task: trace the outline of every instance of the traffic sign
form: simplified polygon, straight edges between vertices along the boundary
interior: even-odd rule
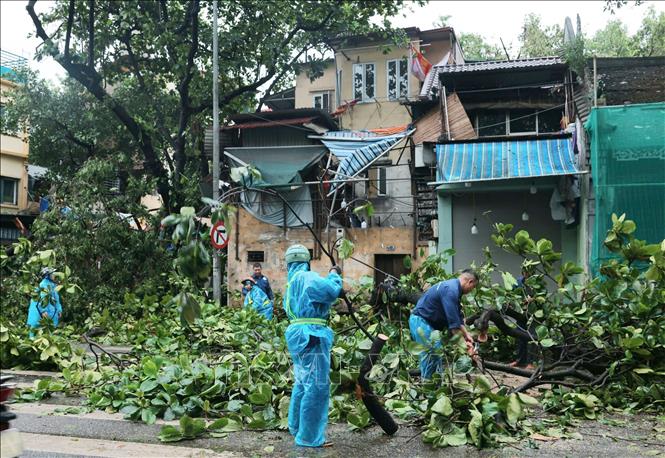
[[[228,243],[228,235],[225,227],[223,221],[217,221],[214,225],[211,231],[211,243],[214,248],[218,249],[222,249],[226,247]]]

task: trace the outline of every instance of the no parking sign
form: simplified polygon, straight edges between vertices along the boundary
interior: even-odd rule
[[[217,249],[221,249],[225,248],[228,244],[228,235],[225,227],[223,221],[218,221],[213,225],[210,236],[211,236],[211,243],[213,247]]]

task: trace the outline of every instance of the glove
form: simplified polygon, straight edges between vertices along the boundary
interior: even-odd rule
[[[334,267],[333,265],[329,271],[329,273],[332,272],[334,272],[341,276],[342,274],[342,270],[340,266],[336,265]]]

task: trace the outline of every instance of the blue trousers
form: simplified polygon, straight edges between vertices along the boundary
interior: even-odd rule
[[[436,372],[441,372],[443,367],[441,357],[434,352],[440,349],[442,345],[440,341],[434,342],[430,342],[430,336],[434,329],[431,326],[424,318],[416,315],[411,315],[409,319],[409,326],[412,339],[419,344],[426,346],[428,349],[419,354],[420,362],[421,378],[428,379]]]
[[[330,369],[330,354],[332,343],[329,339],[310,335],[308,345],[301,351],[296,352],[290,351],[294,366],[295,381],[290,400],[288,423],[290,433],[295,436],[295,441],[298,446],[319,447],[325,443],[325,432],[328,420],[328,414],[330,391],[329,373]]]

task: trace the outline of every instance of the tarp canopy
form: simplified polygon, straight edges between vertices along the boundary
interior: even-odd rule
[[[225,147],[225,152],[232,160],[240,165],[241,163],[250,164],[261,172],[261,179],[265,185],[276,187],[289,185],[298,178],[300,173],[306,170],[320,159],[326,152],[326,148],[320,145],[311,146],[262,147]]]
[[[353,178],[365,170],[374,162],[389,151],[402,139],[414,131],[404,130],[398,134],[383,136],[370,132],[346,131],[328,132],[321,140],[334,156],[339,159],[340,163],[336,172],[336,178],[342,180]],[[337,187],[337,182],[332,186],[330,194],[334,192]]]
[[[304,223],[311,224],[313,220],[313,214],[310,190],[307,185],[298,185],[303,182],[301,174],[318,161],[326,153],[326,149],[320,145],[313,146],[257,147],[225,148],[225,153],[235,167],[250,164],[261,173],[261,178],[246,177],[244,184],[249,187],[262,188],[269,187],[276,190],[286,200]],[[288,209],[280,198],[257,192],[248,191],[241,194],[241,203],[248,212],[261,221],[272,225],[294,227],[303,225],[292,211]]]
[[[549,138],[545,139],[522,139],[466,143],[440,144],[436,146],[437,162],[437,184],[442,184],[523,178],[577,174],[581,172],[576,167],[572,143],[570,138]]]

